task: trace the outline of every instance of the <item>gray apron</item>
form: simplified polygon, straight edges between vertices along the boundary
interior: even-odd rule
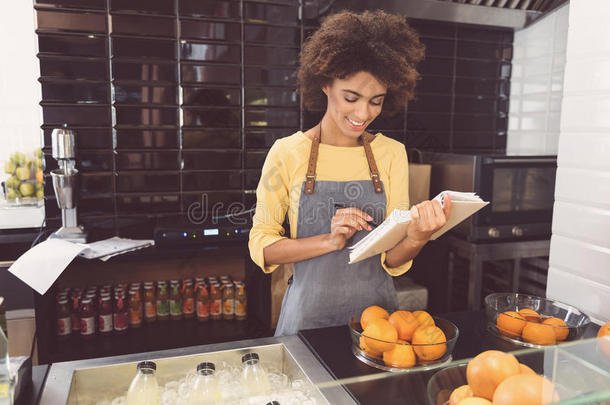
[[[359,318],[362,310],[371,305],[378,305],[391,312],[397,308],[398,304],[392,277],[382,268],[379,254],[354,264],[348,264],[349,258],[348,247],[357,242],[369,233],[366,229],[355,233],[342,250],[328,253],[317,257],[294,263],[294,272],[283,299],[280,315],[275,336],[295,334],[300,330],[341,325],[347,325],[351,316]],[[378,176],[374,182],[370,180],[354,181],[315,181],[315,193],[311,181],[311,169],[302,185],[297,220],[297,238],[304,238],[329,232],[332,218],[338,206],[359,208],[373,217],[375,223],[382,223],[385,217],[386,201],[383,185],[379,179],[372,152],[368,143],[365,147],[371,173]],[[318,155],[313,150],[319,143],[319,139],[314,139],[310,161]],[[371,138],[365,138],[365,142],[370,142]]]

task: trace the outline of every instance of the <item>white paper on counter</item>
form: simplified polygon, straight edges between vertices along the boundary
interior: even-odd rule
[[[43,295],[51,286],[63,271],[78,254],[86,248],[86,246],[59,239],[49,239],[38,244],[18,258],[9,269],[9,271],[40,294]]]
[[[88,244],[81,244],[85,249],[80,254],[80,256],[89,259],[99,258],[100,260],[105,261],[112,257],[135,250],[145,248],[154,245],[154,240],[138,240],[116,237],[117,236]]]

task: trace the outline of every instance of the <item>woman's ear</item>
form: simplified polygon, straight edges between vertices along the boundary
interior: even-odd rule
[[[323,94],[324,93],[327,97],[329,94],[329,92],[328,85],[326,85],[322,87]]]

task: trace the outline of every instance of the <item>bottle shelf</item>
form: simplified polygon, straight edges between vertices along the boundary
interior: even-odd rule
[[[71,335],[66,338],[54,337],[48,347],[48,359],[50,363],[112,356],[209,344],[271,336],[272,332],[256,319],[249,319],[241,321],[233,320],[210,320],[206,322],[201,322],[194,319],[158,321],[148,324],[144,324],[139,328],[131,328],[120,334],[112,333],[106,335],[96,334],[93,338],[85,339],[79,335]]]

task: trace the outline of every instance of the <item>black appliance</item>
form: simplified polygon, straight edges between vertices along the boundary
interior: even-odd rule
[[[245,216],[231,220],[226,219],[202,221],[199,223],[186,220],[182,220],[160,221],[154,229],[154,238],[156,246],[175,246],[214,245],[225,242],[242,242],[247,243],[252,225],[250,218]]]
[[[444,153],[423,151],[421,160],[432,165],[430,192],[433,196],[444,190],[469,191],[475,192],[490,204],[473,216],[456,227],[454,231],[471,242],[485,241],[540,239],[550,238],[551,230],[557,160],[556,156],[528,156],[491,153]]]

